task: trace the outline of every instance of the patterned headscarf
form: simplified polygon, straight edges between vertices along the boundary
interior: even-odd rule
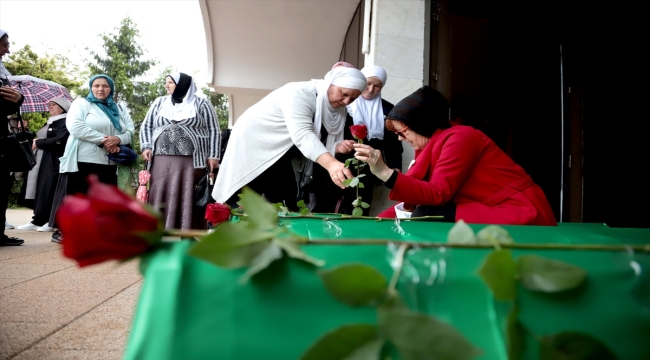
[[[105,113],[110,120],[112,124],[118,131],[122,131],[120,120],[119,108],[113,99],[114,91],[114,82],[112,78],[107,75],[103,74],[99,74],[91,78],[89,82],[89,87],[91,90],[89,94],[86,98],[89,102],[94,103]],[[95,97],[92,91],[92,87],[94,80],[100,77],[106,79],[110,87],[110,93],[105,100],[100,100]]]
[[[387,119],[401,121],[412,130],[418,134],[430,138],[437,129],[443,129],[448,128],[452,125],[448,122],[449,112],[449,103],[440,92],[428,86],[424,86],[397,103],[387,116]]]

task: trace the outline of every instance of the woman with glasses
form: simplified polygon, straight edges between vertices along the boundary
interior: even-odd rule
[[[424,86],[399,102],[387,116],[386,126],[398,136],[400,140],[408,143],[415,149],[415,158],[406,174],[391,169],[385,164],[379,151],[365,144],[354,144],[356,158],[367,162],[373,174],[385,183],[391,190],[388,198],[401,202],[404,209],[414,217],[433,215],[442,216],[441,221],[452,222],[463,220],[468,223],[525,225],[556,225],[554,214],[541,188],[533,182],[530,176],[482,132],[470,126],[452,125],[448,120],[449,104],[442,94],[430,87]],[[396,217],[395,208],[390,208],[378,216],[391,218]]]

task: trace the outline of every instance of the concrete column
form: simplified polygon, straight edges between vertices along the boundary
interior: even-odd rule
[[[366,65],[375,64],[383,67],[388,75],[387,85],[382,89],[382,97],[394,104],[424,85],[425,63],[428,58],[425,33],[425,24],[427,20],[425,8],[426,0],[372,0],[373,4],[370,51],[365,60]],[[382,186],[375,189],[370,215],[376,215],[395,203],[388,200],[388,189]],[[412,147],[404,142],[403,166],[405,172],[414,155]]]

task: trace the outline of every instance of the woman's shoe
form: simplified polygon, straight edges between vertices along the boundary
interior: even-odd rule
[[[63,237],[61,232],[59,231],[61,230],[57,230],[55,231],[54,231],[52,236],[51,241],[57,243],[62,243],[63,241]]]
[[[34,225],[31,221],[30,223],[18,226],[17,229],[18,230],[34,230],[38,229],[39,226],[38,225]]]
[[[5,229],[13,229],[15,228],[14,225],[10,224],[6,221],[5,224]]]
[[[41,232],[52,232],[55,230],[54,228],[49,226],[49,223],[45,223],[44,225],[37,228],[36,231]]]
[[[9,237],[5,236],[0,236],[0,246],[18,246],[23,244],[24,240],[17,238],[13,237]]]

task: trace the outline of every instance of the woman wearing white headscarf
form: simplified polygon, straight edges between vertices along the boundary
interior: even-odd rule
[[[368,134],[363,144],[368,144],[375,149],[379,149],[382,153],[387,165],[391,168],[401,171],[403,147],[396,134],[385,128],[385,117],[394,106],[389,102],[381,98],[381,89],[386,85],[387,77],[386,71],[380,66],[372,65],[361,68],[361,72],[365,76],[367,85],[359,98],[347,106],[348,116],[346,122],[344,137],[346,141],[357,143],[350,131],[350,126],[364,124],[368,127]],[[332,189],[325,189],[320,193],[315,194],[315,201],[310,202],[310,209],[314,212],[335,212],[351,214],[353,209],[352,203],[357,196],[357,188],[345,188],[342,193]],[[382,183],[365,167],[361,172],[367,176],[362,179],[364,187],[358,189],[363,201],[370,204],[373,196],[374,185],[378,185]],[[344,161],[352,156],[354,150],[350,149],[337,157],[340,161]],[[368,215],[369,209],[364,207],[364,216]],[[340,207],[335,208],[338,202]]]
[[[285,201],[289,208],[294,209],[298,192],[292,159],[310,159],[326,169],[335,185],[344,188],[342,181],[353,176],[351,172],[333,156],[342,152],[343,135],[346,116],[346,106],[359,97],[366,84],[365,78],[359,70],[345,67],[335,67],[321,80],[289,83],[274,91],[244,112],[234,125],[213,192],[213,198],[218,202],[233,205],[238,201],[237,195],[244,186],[248,186],[255,191],[263,195],[272,203]]]
[[[213,173],[219,166],[220,132],[216,112],[208,99],[196,96],[197,86],[189,75],[178,72],[167,76],[165,85],[168,95],[157,98],[151,106],[141,126],[140,137],[142,156],[147,161],[151,161],[151,176],[148,202],[163,213],[166,228],[201,229],[207,227],[204,218],[205,209],[194,206],[194,186],[199,177],[205,176],[207,167]]]
[[[48,110],[51,115],[44,126],[36,132],[36,137],[33,141],[32,148],[36,156],[37,164],[29,173],[23,184],[25,188],[25,199],[33,199],[33,205],[34,213],[31,221],[27,224],[18,226],[17,230],[34,230],[44,232],[55,231],[49,224],[57,185],[60,175],[59,170],[60,162],[59,158],[63,156],[67,141],[70,134],[66,125],[67,114],[71,106],[71,102],[64,97],[54,97],[48,103]]]

